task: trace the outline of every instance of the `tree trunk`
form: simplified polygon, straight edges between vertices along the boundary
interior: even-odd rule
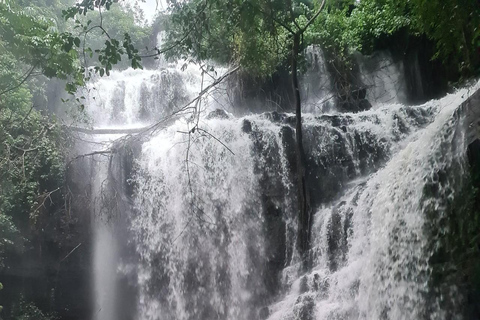
[[[296,118],[296,156],[297,168],[298,190],[298,203],[299,207],[298,222],[297,246],[303,258],[304,264],[306,261],[306,253],[310,246],[311,215],[310,198],[306,183],[305,153],[303,146],[302,121],[301,114],[301,102],[298,79],[298,70],[297,63],[300,47],[300,34],[294,34],[292,53],[292,61],[291,65],[292,79],[292,84],[294,93],[294,97]]]
[[[65,128],[72,131],[77,132],[88,134],[97,135],[104,134],[108,135],[115,134],[137,134],[145,131],[149,128],[147,127],[134,128],[124,129],[126,128],[118,129],[90,129],[78,127],[65,126]]]

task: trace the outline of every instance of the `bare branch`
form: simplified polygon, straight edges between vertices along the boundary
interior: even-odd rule
[[[101,151],[97,151],[86,154],[79,155],[71,159],[68,163],[66,167],[68,168],[71,164],[73,162],[80,159],[91,156],[100,155],[108,155],[116,153],[116,151],[114,150],[103,150]]]
[[[67,259],[74,251],[82,245],[82,243],[79,243],[76,247],[69,252],[60,262],[60,263]]]
[[[205,133],[209,136],[216,140],[218,142],[223,146],[231,153],[233,154],[231,155],[235,155],[235,153],[227,146],[220,140],[213,135],[211,134],[207,131],[203,129],[199,128],[197,128],[197,130]]]
[[[51,204],[53,204],[53,201],[51,197],[52,194],[60,190],[60,187],[57,188],[49,192],[44,193],[38,196],[38,198],[43,198],[42,203],[38,205],[36,209],[32,212],[34,213],[38,212],[38,211],[41,207],[45,207],[45,203],[47,199],[49,199]]]
[[[72,131],[88,134],[93,134],[97,135],[102,134],[134,134],[142,132],[146,128],[144,127],[139,128],[123,129],[89,129],[78,127],[64,126],[67,128]]]

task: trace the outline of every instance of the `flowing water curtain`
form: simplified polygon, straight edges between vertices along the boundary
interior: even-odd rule
[[[261,292],[261,274],[264,270],[261,262],[264,255],[262,225],[261,204],[258,200],[258,185],[254,171],[251,140],[241,129],[241,123],[235,120],[214,120],[206,122],[212,134],[222,140],[234,154],[210,136],[200,136],[188,147],[188,159],[185,141],[187,135],[176,132],[185,128],[180,121],[145,144],[139,162],[138,185],[135,202],[136,216],[131,222],[140,258],[139,264],[140,318],[153,319],[190,319],[199,318],[250,319],[249,313],[254,311],[255,299]]]

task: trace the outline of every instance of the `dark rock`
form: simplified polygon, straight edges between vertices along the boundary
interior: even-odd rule
[[[343,261],[344,250],[344,246],[343,239],[344,241],[342,222],[342,218],[338,211],[338,209],[334,209],[331,216],[327,233],[328,252],[329,262],[329,268],[332,272],[336,271]]]
[[[328,123],[332,126],[335,127],[345,127],[352,123],[352,120],[350,116],[340,115],[323,115],[317,118]]]
[[[366,99],[359,99],[349,98],[345,100],[342,100],[342,98],[338,98],[339,102],[337,104],[340,111],[345,112],[358,112],[368,110],[372,107],[371,103]]]
[[[286,114],[282,113],[279,113],[275,111],[271,112],[265,113],[262,115],[267,119],[273,122],[277,123],[284,122],[287,117]]]
[[[242,125],[242,131],[246,133],[251,133],[252,131],[252,125],[250,121],[246,119],[244,119]]]
[[[295,319],[306,320],[313,320],[314,312],[314,308],[315,304],[314,299],[311,295],[307,294],[306,294],[299,296],[294,307],[294,309]]]
[[[307,276],[303,276],[300,280],[299,291],[302,294],[308,292],[310,288],[309,288],[308,284],[308,280]]]
[[[209,113],[206,117],[206,119],[229,119],[230,117],[230,116],[225,110],[219,109],[217,109]]]
[[[267,319],[270,314],[268,307],[264,307],[260,309],[259,314],[259,318],[262,319]]]

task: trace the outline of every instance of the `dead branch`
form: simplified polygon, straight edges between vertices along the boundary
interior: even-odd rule
[[[64,258],[60,260],[60,263],[67,259],[74,251],[82,245],[82,243],[79,243],[76,247],[69,252]]]
[[[105,134],[133,134],[140,133],[145,130],[145,127],[138,128],[124,129],[89,129],[85,128],[68,126],[63,126],[65,127],[72,131],[88,134],[96,135]]]
[[[50,204],[53,204],[53,201],[51,197],[52,194],[60,190],[60,187],[57,188],[49,192],[46,192],[38,196],[38,198],[42,198],[42,201],[33,212],[34,215],[41,207],[44,207],[45,209],[45,203],[48,198],[50,200]]]
[[[67,167],[68,169],[72,162],[73,162],[77,160],[82,159],[86,157],[98,155],[109,155],[117,152],[113,149],[109,149],[107,150],[97,151],[86,154],[79,155],[73,158],[68,162],[66,167]]]
[[[235,155],[235,153],[229,148],[223,142],[207,131],[201,128],[197,128],[197,130],[203,132],[209,136],[211,137],[218,142],[231,153],[233,154],[231,155]]]

